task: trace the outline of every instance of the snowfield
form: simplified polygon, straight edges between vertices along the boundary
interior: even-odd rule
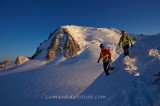
[[[81,106],[83,105],[88,106],[92,105],[93,106],[160,106],[160,82],[158,73],[160,72],[160,35],[143,36],[137,35],[132,35],[132,38],[136,38],[137,41],[131,49],[130,47],[130,57],[125,57],[124,59],[122,48],[118,47],[118,42],[121,35],[119,30],[111,28],[112,29],[102,28],[84,27],[76,26],[70,25],[72,26],[63,26],[60,28],[67,28],[69,32],[74,38],[80,46],[81,50],[79,54],[73,58],[67,59],[62,56],[57,56],[53,61],[49,62],[45,61],[46,48],[48,48],[51,42],[51,38],[41,44],[39,48],[43,49],[42,53],[37,57],[33,60],[29,60],[23,64],[3,70],[0,70],[0,106],[12,106],[10,105],[19,106],[23,105],[26,106],[49,106],[53,105],[58,106]],[[110,75],[106,77],[103,71],[102,62],[98,64],[97,62],[100,52],[99,44],[104,43],[107,48],[111,50],[113,62],[115,69],[112,71],[110,71]]]

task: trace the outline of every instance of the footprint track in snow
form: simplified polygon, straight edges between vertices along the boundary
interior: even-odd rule
[[[135,64],[136,60],[135,58],[132,58],[128,56],[126,56],[123,60],[123,62],[125,65],[126,66],[125,69],[127,71],[131,74],[133,74],[134,76],[138,76],[141,75],[137,72],[134,72],[138,69]]]

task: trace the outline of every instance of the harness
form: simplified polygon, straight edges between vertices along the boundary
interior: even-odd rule
[[[103,59],[103,63],[104,61],[105,63],[109,61],[108,60],[109,54],[103,55],[103,54],[101,50],[101,55]]]

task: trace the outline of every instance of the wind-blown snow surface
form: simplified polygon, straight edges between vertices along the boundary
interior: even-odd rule
[[[160,39],[160,35],[156,35],[158,36],[151,36],[141,40],[137,42],[131,50],[131,57],[129,58],[124,58],[124,60],[122,55],[113,63],[116,64],[117,69],[116,67],[115,71],[111,75],[104,79],[104,75],[99,76],[82,94],[85,95],[91,94],[94,95],[105,95],[107,99],[97,100],[89,100],[85,100],[84,104],[99,106],[97,105],[106,106],[160,106],[160,86],[153,82],[157,79],[154,75],[156,75],[159,71],[160,73],[160,57],[159,59],[160,51],[160,42],[159,44]]]
[[[76,41],[80,44],[82,52],[77,56],[71,59],[66,59],[60,56],[56,57],[54,61],[48,63],[44,60],[42,55],[35,60],[30,60],[23,64],[0,72],[0,103],[2,106],[9,105],[36,105],[40,106],[49,105],[65,105],[63,106],[72,105],[76,105],[80,106],[84,105],[103,106],[115,106],[119,105],[126,106],[137,106],[159,106],[160,104],[159,97],[160,99],[160,87],[157,83],[153,83],[157,78],[153,75],[158,73],[160,68],[159,54],[160,46],[159,42],[160,40],[160,35],[147,37],[138,41],[134,46],[131,51],[131,58],[124,58],[122,54],[121,56],[122,50],[116,46],[120,37],[120,32],[115,29],[93,28],[88,27],[68,26],[62,26],[67,28]],[[100,51],[99,46],[100,43],[105,43],[106,47],[110,49],[113,55],[113,61],[115,60],[114,64],[116,67],[114,71],[111,71],[111,75],[107,77],[105,75],[102,68],[102,63],[98,64],[96,62],[99,56]],[[60,99],[60,96],[66,96],[65,95],[72,96],[80,95],[79,99],[77,98],[72,100]],[[83,99],[82,96],[87,96],[90,95],[94,97],[99,96],[103,96],[105,97],[100,99],[90,98]],[[47,48],[48,43],[44,43],[42,48]],[[52,98],[55,96],[59,96],[59,98]],[[49,40],[45,42],[51,42],[49,38]]]

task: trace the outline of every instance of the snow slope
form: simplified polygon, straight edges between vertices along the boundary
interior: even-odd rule
[[[85,95],[90,95],[88,94],[97,95],[105,95],[107,99],[97,100],[91,100],[90,102],[86,100],[83,104],[97,106],[99,105],[104,106],[160,106],[160,86],[154,82],[156,79],[155,75],[160,71],[160,60],[159,56],[160,52],[160,42],[159,44],[160,39],[160,35],[156,35],[158,36],[150,36],[137,42],[132,49],[131,57],[129,58],[123,58],[122,54],[114,63],[117,67],[113,73],[112,74],[112,75],[107,78],[104,78],[104,75],[99,76],[89,87],[89,88],[85,90],[82,94]]]
[[[82,52],[77,56],[71,59],[67,59],[63,57],[59,56],[60,57],[56,57],[54,61],[47,63],[45,59],[44,61],[45,51],[38,57],[34,60],[30,60],[27,62],[23,64],[16,67],[13,67],[9,69],[3,70],[0,73],[0,86],[3,86],[0,88],[0,92],[1,94],[0,99],[5,101],[9,99],[16,99],[14,98],[21,99],[19,98],[26,99],[45,98],[46,95],[58,95],[56,94],[69,95],[71,94],[76,95],[82,93],[103,71],[102,67],[100,66],[103,64],[97,65],[97,63],[96,63],[99,56],[100,49],[99,48],[99,44],[101,43],[105,43],[105,44],[113,53],[113,60],[117,58],[121,52],[122,51],[115,48],[117,47],[117,43],[120,37],[120,34],[114,29],[91,28],[90,27],[68,26],[64,26],[60,28],[67,28],[72,35],[79,44],[80,44]],[[48,40],[41,44],[39,48],[43,49],[43,50],[47,49],[48,46],[51,41],[49,38]]]
[[[160,35],[155,36],[145,37],[138,41],[134,46],[132,50],[130,58],[124,58],[122,54],[122,49],[116,46],[120,37],[120,33],[117,29],[94,28],[90,27],[70,26],[63,26],[60,28],[67,28],[76,41],[80,44],[82,50],[79,55],[71,59],[67,59],[60,56],[55,58],[55,60],[51,62],[46,62],[44,59],[43,55],[42,55],[34,60],[30,60],[24,64],[4,70],[0,71],[0,100],[1,100],[0,104],[4,106],[7,105],[36,105],[40,106],[49,105],[62,105],[66,106],[75,105],[75,106],[90,105],[96,106],[101,105],[114,106],[121,105],[126,106],[130,105],[133,106],[138,105],[155,106],[159,106],[160,102],[159,101],[160,93],[159,89],[160,87],[157,83],[151,84],[157,79],[153,75],[158,73],[159,69],[159,51],[160,45],[158,41],[160,40]],[[107,77],[105,75],[102,68],[102,63],[98,64],[96,62],[99,56],[100,51],[99,46],[100,43],[103,43],[112,51],[114,64],[117,68],[113,71],[111,71],[111,75]],[[54,96],[66,96],[64,95],[71,96],[80,95],[80,97],[90,95],[94,96],[99,95],[103,95],[106,97],[103,99],[80,99],[76,98],[72,100],[52,98]],[[44,49],[48,47],[50,42],[50,38],[44,43],[42,43],[40,47]]]

